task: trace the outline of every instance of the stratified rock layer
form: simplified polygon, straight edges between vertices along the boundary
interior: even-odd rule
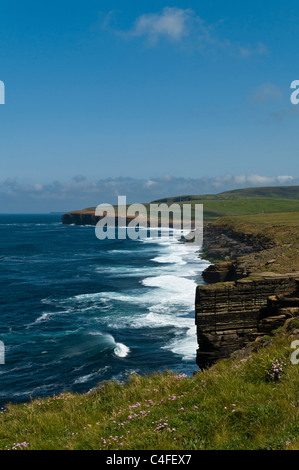
[[[196,319],[198,343],[199,347],[197,354],[197,363],[200,368],[208,367],[218,359],[228,357],[235,351],[241,348],[261,334],[265,334],[282,325],[289,318],[299,313],[299,273],[294,273],[283,275],[267,274],[255,279],[246,278],[232,282],[220,283],[197,287],[196,294]]]

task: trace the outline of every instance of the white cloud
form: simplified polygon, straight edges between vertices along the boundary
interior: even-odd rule
[[[194,10],[186,9],[185,10],[173,7],[166,7],[159,13],[142,15],[136,19],[134,26],[130,33],[133,36],[145,36],[151,44],[155,43],[161,38],[165,38],[172,41],[179,41],[184,37],[190,35],[191,25],[195,18]]]
[[[149,188],[157,184],[156,182],[152,180],[149,180],[145,182],[143,186],[145,187],[143,188]]]
[[[291,176],[287,175],[271,176],[267,176],[254,173],[249,174],[231,175],[229,174],[215,178],[214,182],[211,183],[217,187],[229,186],[230,187],[237,187],[256,186],[281,185],[292,182],[295,179]]]
[[[201,50],[209,47],[239,57],[248,57],[254,55],[264,55],[270,53],[267,47],[264,43],[250,44],[245,46],[238,42],[233,42],[226,38],[218,37],[216,29],[218,24],[208,24],[193,10],[166,6],[160,12],[143,14],[137,17],[132,27],[127,30],[121,30],[111,23],[116,12],[109,12],[102,23],[102,28],[111,30],[116,34],[125,38],[144,38],[148,44],[152,46],[157,45],[162,39],[177,44],[181,43],[196,50]],[[218,23],[222,23],[221,19]]]
[[[216,177],[203,176],[196,178],[176,177],[169,175],[146,179],[141,179],[126,177],[110,178],[99,180],[90,180],[82,176],[76,176],[67,182],[37,183],[29,184],[10,178],[0,182],[0,200],[2,204],[0,212],[42,212],[62,210],[66,211],[95,206],[104,202],[117,203],[117,196],[126,195],[128,203],[141,202],[148,202],[166,197],[185,195],[194,195],[213,194],[224,191],[241,188],[264,186],[299,185],[299,179],[289,175],[268,176],[256,173],[244,174],[235,175],[228,174]]]

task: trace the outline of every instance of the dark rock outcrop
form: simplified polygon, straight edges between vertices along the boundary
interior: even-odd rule
[[[265,236],[260,234],[256,235],[251,233],[245,233],[234,230],[232,227],[225,227],[212,223],[208,223],[204,225],[203,253],[212,261],[227,261],[256,252],[258,252],[272,248],[274,245],[273,241]]]
[[[290,318],[299,314],[299,272],[294,272],[287,274],[272,273],[267,271],[275,261],[281,249],[269,238],[263,234],[246,233],[227,226],[212,223],[204,226],[204,235],[203,254],[207,259],[218,262],[209,266],[202,274],[206,285],[197,287],[195,301],[197,333],[199,348],[197,352],[197,364],[201,369],[209,366],[219,359],[228,357],[234,352],[244,347],[260,336],[270,334],[275,329],[283,325]]]
[[[237,275],[236,268],[234,263],[230,261],[223,262],[218,262],[220,263],[210,265],[209,267],[205,269],[202,275],[205,282],[209,284],[214,283],[230,281],[237,280]]]
[[[218,359],[228,357],[235,351],[243,347],[249,342],[254,340],[257,336],[268,333],[282,325],[289,318],[299,314],[299,273],[292,273],[288,275],[277,275],[268,273],[256,279],[245,278],[237,281],[203,286],[198,286],[196,292],[196,319],[198,343],[199,347],[197,354],[197,363],[200,368],[208,367]]]
[[[66,225],[89,225],[96,226],[99,220],[103,218],[102,216],[95,216],[95,212],[87,211],[76,211],[74,212],[70,212],[62,215],[62,223]],[[111,223],[118,225],[118,218],[116,215],[115,219],[111,217]],[[135,218],[133,217],[128,217],[125,219],[125,223],[127,226],[129,222]],[[124,218],[120,218],[120,222],[122,226],[124,223]],[[108,224],[109,222],[109,218],[107,218]]]
[[[100,217],[95,216],[95,214],[86,212],[87,213],[81,212],[68,212],[70,213],[63,214],[62,217],[62,223],[66,225],[72,225],[70,224],[81,225],[96,225]]]

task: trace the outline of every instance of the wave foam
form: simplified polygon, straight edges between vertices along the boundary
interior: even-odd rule
[[[130,352],[130,348],[125,345],[121,343],[116,343],[116,347],[114,349],[114,354],[119,357],[123,358],[127,356]]]

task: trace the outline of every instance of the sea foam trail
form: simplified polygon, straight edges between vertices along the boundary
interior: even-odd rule
[[[157,276],[147,277],[141,281],[144,286],[155,288],[152,301],[155,297],[158,302],[153,302],[148,308],[149,312],[143,321],[147,327],[173,327],[175,332],[174,338],[170,339],[162,348],[167,349],[178,355],[182,356],[183,360],[194,360],[196,353],[197,345],[196,332],[194,322],[194,302],[196,283],[195,279],[209,263],[202,262],[199,258],[196,248],[188,244],[180,243],[176,240],[161,239],[155,241],[161,245],[163,253],[151,260],[164,266],[165,265],[175,267],[175,274],[161,274]]]
[[[103,293],[105,300],[128,303],[127,310],[130,314],[109,318],[108,325],[115,330],[126,328],[146,330],[167,328],[172,339],[167,340],[161,349],[167,349],[180,356],[185,360],[194,360],[197,347],[196,334],[194,320],[194,302],[197,280],[203,270],[209,263],[199,259],[197,249],[191,246],[166,237],[157,238],[139,240],[144,244],[149,243],[156,243],[160,254],[150,260],[157,265],[144,268],[145,277],[139,282],[145,289],[137,289],[126,293],[114,292]],[[127,271],[121,267],[122,276],[131,275],[130,270]],[[137,307],[142,305],[145,309],[144,313],[139,312]],[[136,305],[132,311],[129,304]],[[143,274],[141,269],[138,274]]]

